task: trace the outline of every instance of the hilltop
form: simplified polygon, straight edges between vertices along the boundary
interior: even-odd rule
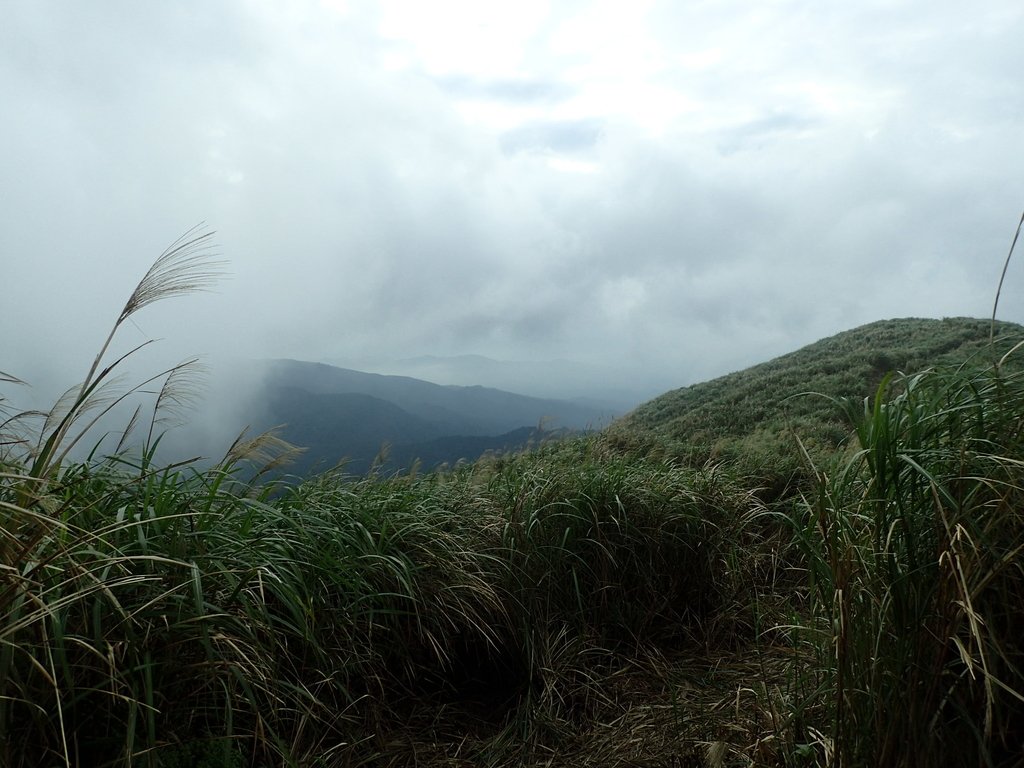
[[[1024,327],[1012,323],[996,322],[994,350],[989,347],[991,321],[968,318],[925,319],[908,318],[877,321],[821,340],[770,361],[702,383],[670,391],[638,407],[615,424],[612,431],[645,437],[672,455],[696,464],[723,459],[738,460],[745,469],[773,483],[786,482],[799,463],[793,434],[797,434],[814,455],[822,455],[844,445],[850,432],[832,399],[870,397],[889,372],[915,372],[942,365],[956,365],[970,361],[982,364],[1005,352],[1024,336]]]

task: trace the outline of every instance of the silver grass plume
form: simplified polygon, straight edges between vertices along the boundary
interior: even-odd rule
[[[164,376],[177,379],[173,375],[178,366],[148,379],[119,396],[110,394],[107,380],[123,361],[151,342],[145,341],[99,370],[112,342],[122,324],[142,308],[160,300],[196,291],[207,290],[222,273],[223,262],[215,258],[212,240],[214,233],[201,224],[189,230],[168,247],[152,265],[132,292],[74,396],[68,399],[62,398],[48,420],[49,434],[42,433],[29,475],[40,480],[52,476],[77,442],[95,425],[99,418],[128,396]],[[91,410],[99,410],[99,414],[72,438],[68,439],[69,431],[82,415]]]

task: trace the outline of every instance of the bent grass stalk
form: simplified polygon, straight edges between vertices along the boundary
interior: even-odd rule
[[[198,225],[174,242],[153,264],[132,292],[98,352],[82,383],[71,389],[51,411],[44,426],[28,472],[35,482],[28,484],[20,498],[21,503],[29,504],[45,485],[45,481],[53,478],[68,455],[100,418],[128,396],[163,376],[172,377],[185,366],[176,366],[118,395],[104,398],[103,387],[126,360],[152,342],[143,342],[101,369],[102,364],[113,341],[122,325],[141,309],[163,299],[206,289],[219,277],[221,263],[211,256],[213,233]],[[75,435],[69,436],[73,426],[93,408],[100,412]]]

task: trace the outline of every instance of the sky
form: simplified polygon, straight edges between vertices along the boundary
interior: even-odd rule
[[[269,0],[172,2],[9,0],[0,23],[0,369],[34,383],[80,380],[128,296],[153,260],[182,233],[205,221],[227,266],[215,289],[146,308],[122,328],[124,348],[155,337],[153,364],[193,354],[338,362],[479,354],[502,361],[569,361],[606,379],[660,392],[746,367],[855,326],[890,317],[990,316],[999,275],[1024,204],[1024,6],[1017,0],[982,2],[667,1]],[[1024,253],[1008,271],[998,315],[1024,323]]]

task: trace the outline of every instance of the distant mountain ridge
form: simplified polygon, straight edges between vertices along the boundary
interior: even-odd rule
[[[609,423],[616,414],[612,411],[562,400],[526,396],[499,389],[481,386],[440,385],[412,377],[367,373],[323,364],[290,360],[276,360],[268,362],[265,381],[270,386],[296,386],[311,392],[327,394],[358,393],[370,395],[393,403],[409,413],[424,419],[449,425],[457,425],[468,434],[490,434],[529,425],[535,425],[542,419],[549,419],[559,426],[579,429],[599,427]]]
[[[346,467],[355,474],[367,470],[382,454],[390,457],[385,469],[404,469],[418,460],[425,469],[463,459],[472,461],[488,450],[513,450],[553,429],[579,430],[603,428],[617,413],[566,401],[529,397],[482,386],[440,385],[410,377],[367,373],[323,364],[291,360],[271,360],[260,363],[252,374],[263,382],[255,398],[256,428],[262,430],[281,425],[281,435],[288,441],[308,449],[299,466],[300,471],[347,461]]]
[[[647,380],[640,380],[624,367],[602,366],[561,359],[542,361],[520,361],[498,360],[481,355],[468,354],[452,356],[424,355],[396,360],[367,360],[357,364],[339,366],[389,375],[407,376],[447,385],[480,385],[544,399],[562,400],[584,404],[622,413],[663,391],[667,383],[660,386]]]

